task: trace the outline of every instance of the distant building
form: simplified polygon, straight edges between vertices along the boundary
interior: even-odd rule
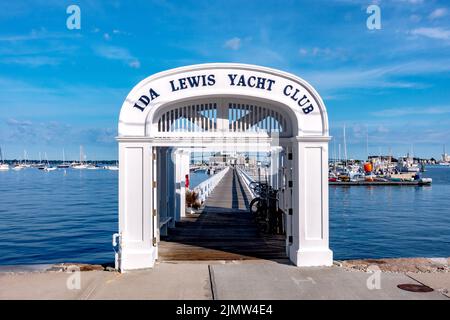
[[[375,156],[368,156],[368,159],[369,161],[374,160],[378,160],[392,162],[398,162],[398,159],[395,158],[391,156],[384,155],[382,156],[377,155]]]

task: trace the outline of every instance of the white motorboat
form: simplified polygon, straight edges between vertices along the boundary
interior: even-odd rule
[[[88,165],[87,164],[79,163],[74,163],[70,166],[74,169],[87,169],[88,167]]]
[[[80,162],[78,163],[72,163],[71,166],[74,169],[86,169],[90,166],[84,162],[85,158],[85,156],[83,152],[83,148],[80,144]]]
[[[418,163],[414,162],[414,159],[408,155],[409,156],[403,157],[405,158],[400,158],[398,164],[397,163],[397,168],[399,172],[420,172],[420,167]]]
[[[43,170],[47,172],[53,171],[57,169],[55,166],[51,166],[49,163],[49,161],[46,153],[45,152],[46,164],[42,169]]]

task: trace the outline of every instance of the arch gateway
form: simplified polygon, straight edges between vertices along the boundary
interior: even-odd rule
[[[282,71],[254,65],[221,63],[213,63],[188,66],[161,72],[146,78],[133,88],[122,105],[118,128],[119,160],[119,233],[114,236],[114,243],[118,244],[116,255],[116,267],[122,271],[152,267],[158,258],[158,238],[185,215],[184,180],[189,171],[189,159],[191,151],[201,151],[270,152],[270,182],[280,190],[280,207],[286,218],[286,252],[290,260],[297,266],[328,266],[332,264],[332,252],[329,248],[328,175],[328,143],[330,139],[326,108],[321,98],[311,85],[299,77]]]

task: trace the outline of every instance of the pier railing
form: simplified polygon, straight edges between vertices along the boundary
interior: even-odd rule
[[[215,174],[211,177],[204,181],[194,188],[195,191],[198,192],[199,196],[199,201],[200,199],[203,203],[204,202],[214,189],[220,182],[229,170],[231,168],[227,167]]]
[[[246,171],[238,167],[237,169],[236,169],[239,176],[244,183],[249,193],[251,194],[252,198],[253,198],[257,197],[256,193],[250,188],[250,184],[255,181]]]

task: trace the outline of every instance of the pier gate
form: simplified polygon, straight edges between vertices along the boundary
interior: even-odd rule
[[[158,257],[158,236],[184,216],[185,175],[189,173],[189,154],[193,151],[212,151],[257,152],[266,151],[271,153],[271,184],[281,190],[280,206],[287,218],[286,252],[290,260],[297,266],[328,266],[332,264],[332,252],[329,248],[328,177],[328,150],[329,134],[326,108],[319,94],[304,80],[296,76],[282,71],[254,65],[221,63],[213,63],[188,66],[157,73],[138,83],[127,96],[121,108],[118,128],[119,160],[119,229],[112,242],[117,243],[116,267],[122,271],[152,267]]]

